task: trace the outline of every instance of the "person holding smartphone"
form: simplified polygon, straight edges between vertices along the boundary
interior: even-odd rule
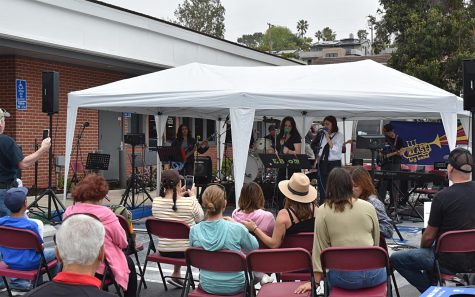
[[[163,170],[161,177],[161,189],[160,196],[153,200],[152,209],[152,214],[154,218],[167,220],[180,221],[189,225],[190,227],[203,220],[204,216],[203,210],[196,197],[196,189],[191,182],[190,189],[186,189],[182,182],[185,179],[175,170]],[[189,246],[189,241],[164,238],[159,238],[157,249],[162,256],[174,258],[184,258],[184,252]],[[183,287],[183,279],[180,271],[182,267],[175,264],[172,278],[167,282],[177,287]],[[187,176],[188,182],[190,181],[189,176]]]

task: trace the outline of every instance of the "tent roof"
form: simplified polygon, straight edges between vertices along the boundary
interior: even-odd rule
[[[211,119],[222,118],[229,114],[229,108],[256,108],[256,116],[276,116],[301,115],[302,111],[308,111],[307,116],[322,117],[331,113],[338,118],[355,119],[382,118],[440,118],[440,112],[452,112],[463,113],[460,98],[448,92],[408,75],[370,60],[356,62],[326,65],[304,66],[284,66],[240,67],[218,66],[195,63],[115,82],[105,85],[70,93],[68,103],[69,107],[80,107],[115,111],[200,117]]]

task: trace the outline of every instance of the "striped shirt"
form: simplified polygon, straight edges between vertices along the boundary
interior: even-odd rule
[[[168,220],[179,221],[186,223],[191,227],[202,220],[203,220],[204,216],[202,208],[196,198],[197,197],[182,197],[178,196],[176,202],[177,211],[172,210],[173,204],[173,199],[171,198],[158,197],[153,200],[152,209],[153,218]],[[185,251],[189,246],[189,240],[182,240],[163,238],[159,238],[157,247],[160,252],[174,252]]]

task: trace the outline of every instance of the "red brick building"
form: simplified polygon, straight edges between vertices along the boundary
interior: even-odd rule
[[[35,140],[39,145],[42,138],[42,130],[50,128],[48,114],[41,112],[42,71],[58,71],[60,76],[59,99],[59,112],[53,115],[53,155],[64,156],[67,97],[68,93],[147,73],[194,62],[222,65],[294,65],[294,62],[244,47],[238,44],[208,36],[164,21],[99,2],[88,0],[79,1],[67,0],[56,2],[44,0],[18,1],[7,0],[0,11],[0,107],[8,110],[12,116],[6,120],[6,129],[4,133],[14,137],[26,156],[34,151]],[[75,141],[81,125],[87,121],[91,125],[85,129],[81,142],[80,159],[85,164],[87,153],[99,150],[112,155],[109,171],[103,174],[110,180],[119,180],[118,155],[123,133],[134,132],[144,132],[147,136],[147,144],[154,143],[149,138],[154,127],[148,116],[134,115],[128,118],[119,113],[80,109],[77,118]],[[16,110],[16,80],[26,80],[26,110]],[[47,186],[48,168],[48,158],[44,155],[39,162],[38,175],[38,186],[43,187]],[[26,186],[31,187],[34,183],[34,167],[23,170],[22,178]],[[177,121],[192,121],[191,129],[207,129],[209,125],[200,126],[200,120],[190,119],[173,119]],[[206,154],[215,156],[216,150],[213,146]],[[21,23],[18,20],[18,11],[24,12]],[[74,165],[75,152],[72,157]]]

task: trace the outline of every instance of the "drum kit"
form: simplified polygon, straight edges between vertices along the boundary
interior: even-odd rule
[[[274,183],[277,181],[277,177],[278,173],[276,168],[265,168],[258,154],[264,154],[273,153],[274,151],[272,147],[272,140],[265,138],[258,138],[254,143],[254,147],[249,153],[247,159],[244,181],[246,183],[254,182],[252,181],[263,183]]]

